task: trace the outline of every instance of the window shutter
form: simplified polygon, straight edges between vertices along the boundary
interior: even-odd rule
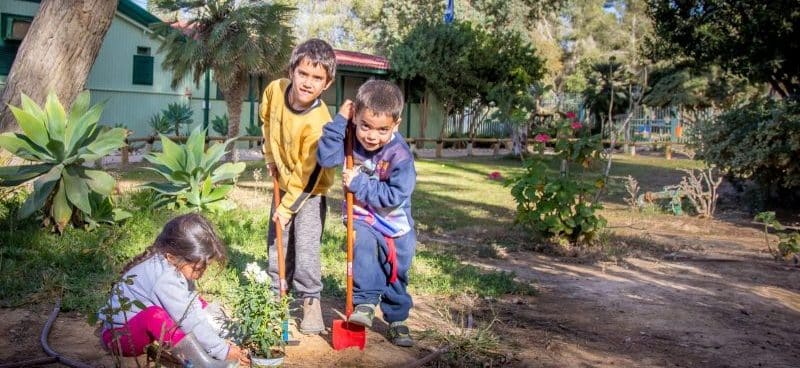
[[[154,63],[154,57],[142,55],[133,55],[133,74],[132,83],[138,85],[153,85]]]
[[[0,45],[0,75],[8,75],[12,66],[14,60],[17,52],[17,46],[4,45]]]

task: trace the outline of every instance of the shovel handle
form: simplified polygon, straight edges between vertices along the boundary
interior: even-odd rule
[[[349,189],[345,187],[346,207],[346,230],[347,261],[346,294],[346,316],[349,317],[353,311],[353,255],[354,241],[353,218],[353,211],[354,195]],[[348,122],[345,137],[345,165],[346,169],[353,169],[353,148],[355,135],[354,126]]]
[[[279,289],[281,298],[285,297],[287,288],[285,277],[285,265],[283,245],[282,234],[283,229],[280,221],[276,220],[274,221],[275,231],[275,243],[277,254],[277,260],[279,280]],[[281,198],[280,194],[279,181],[277,176],[273,176],[273,213],[277,215],[278,208]]]

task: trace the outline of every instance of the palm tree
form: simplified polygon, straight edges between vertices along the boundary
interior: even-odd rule
[[[229,117],[228,137],[238,137],[243,99],[247,92],[250,75],[262,75],[273,78],[287,66],[294,39],[288,23],[295,9],[285,5],[253,0],[153,0],[157,7],[168,12],[180,11],[187,19],[161,23],[154,27],[155,33],[165,39],[157,52],[166,52],[162,66],[173,72],[172,83],[173,88],[179,85],[186,75],[190,74],[197,85],[202,77],[208,70],[213,70],[213,78],[224,95]],[[236,160],[236,150],[232,150],[231,158]]]

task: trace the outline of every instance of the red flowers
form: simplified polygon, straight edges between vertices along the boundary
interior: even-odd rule
[[[534,141],[540,143],[547,143],[551,138],[548,134],[544,133],[539,133],[534,137]]]
[[[569,119],[573,120],[576,119],[577,115],[574,112],[570,111],[565,114],[566,118]]]
[[[495,171],[488,174],[488,178],[491,180],[502,180],[503,178],[500,172],[496,171]]]
[[[574,130],[578,130],[582,128],[583,126],[579,121],[575,120],[576,121],[572,121],[571,126],[572,129]]]

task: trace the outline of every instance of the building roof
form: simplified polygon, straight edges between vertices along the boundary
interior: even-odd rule
[[[367,54],[353,51],[341,50],[335,50],[337,66],[347,66],[361,69],[387,71],[390,70],[390,67],[388,59],[382,56]]]
[[[161,20],[138,5],[131,0],[119,0],[118,6],[117,10],[128,17],[140,24],[148,28],[152,23],[156,23],[161,22]]]
[[[161,20],[137,4],[132,0],[119,0],[117,10],[121,13],[145,27],[149,27],[150,24],[160,22]],[[27,0],[39,3],[42,0]]]

